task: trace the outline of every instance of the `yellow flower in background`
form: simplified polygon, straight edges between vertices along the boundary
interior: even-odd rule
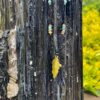
[[[83,74],[84,84],[83,82],[84,88],[85,90],[91,92],[96,95],[99,96],[100,96],[100,76],[99,78],[100,74],[100,60],[99,62],[100,58],[100,12],[95,9],[91,9],[93,10],[88,10],[87,12],[83,12],[83,31],[82,29],[83,33]]]
[[[53,78],[55,79],[57,76],[59,72],[59,70],[62,65],[60,64],[58,56],[55,55],[54,59],[52,61],[52,70]]]

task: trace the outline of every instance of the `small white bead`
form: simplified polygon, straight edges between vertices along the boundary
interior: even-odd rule
[[[76,37],[78,35],[77,31],[76,33]]]
[[[34,76],[37,76],[36,73],[37,72],[34,72]]]
[[[14,21],[13,20],[13,18],[10,18],[10,22]]]
[[[35,92],[35,95],[37,95],[37,92]]]
[[[33,63],[33,61],[30,61],[30,65],[34,64]]]
[[[79,82],[79,78],[77,76],[77,84]]]

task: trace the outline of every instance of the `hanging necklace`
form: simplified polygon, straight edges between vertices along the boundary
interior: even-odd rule
[[[53,36],[54,46],[55,53],[54,57],[52,61],[52,73],[54,80],[56,78],[59,72],[59,68],[60,69],[62,65],[60,63],[58,53],[58,47],[57,34],[57,23],[58,25],[57,20],[57,0],[55,0],[54,7],[54,32]]]

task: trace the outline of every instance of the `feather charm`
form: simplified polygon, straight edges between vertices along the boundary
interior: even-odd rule
[[[52,73],[54,80],[56,78],[59,72],[60,67],[62,66],[59,61],[58,56],[55,56],[53,60],[52,61]]]

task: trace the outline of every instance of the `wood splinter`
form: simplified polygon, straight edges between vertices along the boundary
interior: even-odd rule
[[[11,29],[8,37],[8,47],[9,45],[8,54],[8,70],[9,78],[9,82],[7,86],[7,96],[8,98],[12,98],[16,96],[17,96],[19,88],[18,87],[18,82],[17,84],[18,77],[17,62],[16,46],[16,29],[12,29],[12,31]]]

